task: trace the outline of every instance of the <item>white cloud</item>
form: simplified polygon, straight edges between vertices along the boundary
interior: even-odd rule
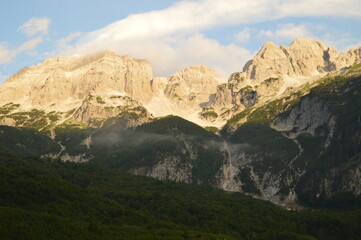
[[[312,0],[279,0],[277,1],[269,1],[273,3],[271,4],[279,3],[277,14],[281,17],[288,17],[286,16],[295,17],[318,16],[327,16],[350,17],[361,18],[360,12],[361,8],[361,1],[357,0],[320,0],[316,1]]]
[[[282,24],[278,25],[276,30],[275,31],[267,30],[261,30],[257,35],[257,37],[262,38],[266,40],[293,40],[298,37],[311,37],[312,35],[308,29],[306,25],[295,25],[291,23],[289,24]]]
[[[7,45],[6,43],[0,43],[0,64],[8,63],[10,62],[19,54],[33,50],[43,41],[42,37],[36,37],[38,38],[34,38],[27,41],[15,49],[10,49]]]
[[[228,77],[229,73],[242,69],[244,63],[251,58],[251,53],[247,50],[232,44],[228,45],[223,45],[215,40],[209,39],[201,34],[195,34],[187,37],[181,36],[158,39],[144,42],[140,41],[136,42],[125,42],[122,44],[114,44],[108,47],[113,51],[120,55],[129,55],[133,57],[147,59],[153,67],[155,76],[169,76],[182,69],[192,65],[202,64],[212,68],[222,77]]]
[[[7,43],[0,43],[0,64],[2,64],[7,63],[11,61],[13,57],[13,53],[9,50],[6,44]]]
[[[250,40],[251,34],[251,29],[249,28],[244,28],[244,29],[240,31],[240,32],[235,35],[236,41],[242,43],[246,43]]]
[[[44,35],[48,33],[48,28],[51,21],[51,19],[47,18],[34,18],[36,17],[32,18],[19,27],[18,30],[30,37],[35,35],[38,34]]]
[[[44,36],[48,33],[48,27],[51,20],[48,18],[32,18],[19,27],[18,30],[24,33],[28,36],[32,36],[37,34],[41,34],[37,37],[35,37],[25,42],[19,46],[10,48],[7,43],[0,43],[0,64],[11,62],[17,55],[25,52],[29,52],[33,50],[44,40]]]
[[[115,22],[105,27],[83,35],[71,48],[67,48],[63,54],[76,55],[84,55],[95,51],[108,50],[114,51],[120,54],[126,54],[136,57],[148,59],[154,67],[156,75],[166,75],[183,66],[198,63],[206,64],[216,69],[223,75],[228,74],[241,68],[243,66],[234,66],[246,61],[250,56],[249,52],[235,45],[223,45],[198,33],[216,26],[252,23],[278,19],[286,17],[317,16],[337,16],[361,18],[361,1],[357,0],[257,0],[250,1],[229,0],[201,0],[197,1],[181,1],[166,9],[131,15],[124,19]],[[283,25],[275,32],[263,32],[265,36],[292,38],[296,36],[309,36],[308,29],[301,25]],[[248,29],[244,29],[236,37],[241,44],[248,41],[251,33]]]
[[[61,39],[57,40],[57,44],[61,46],[64,46],[68,44],[74,40],[75,39],[82,35],[82,33],[80,32],[73,32],[69,34],[65,37]]]
[[[166,76],[189,66],[198,64],[202,64],[212,68],[222,77],[227,77],[232,72],[241,70],[246,60],[248,60],[252,57],[249,51],[233,44],[227,45],[223,45],[216,41],[211,39],[209,39],[200,34],[195,34],[189,37],[177,40],[178,44],[176,45],[168,45],[169,52],[173,54],[172,61],[168,61],[169,58],[165,55],[161,64],[157,63],[160,55],[158,51],[150,58],[150,62],[155,64],[156,74],[160,74],[163,72],[168,73],[164,75]]]
[[[262,7],[254,8],[256,4],[250,1],[227,0],[229,1],[204,0],[195,2],[185,1],[180,2],[167,9],[140,14],[132,15],[126,18],[113,23],[103,28],[90,33],[84,36],[80,42],[76,45],[76,52],[82,54],[95,50],[102,50],[111,42],[118,42],[119,44],[130,41],[147,41],[173,35],[192,34],[219,24],[229,24],[235,21],[250,22],[258,18],[254,14],[262,17],[266,10]],[[251,8],[255,10],[240,15],[235,9],[239,10],[245,8]],[[256,2],[266,2],[263,0],[253,0]]]
[[[356,38],[356,39],[351,37],[346,34],[345,35],[341,34],[339,34],[335,35],[335,33],[327,32],[319,38],[325,45],[334,47],[335,48],[340,52],[348,52],[350,49],[355,48],[359,48],[361,45],[360,39]]]
[[[60,54],[64,52],[65,51],[69,50],[71,47],[69,44],[76,39],[80,37],[83,33],[79,32],[73,32],[67,35],[67,36],[56,41],[55,46],[56,44],[56,51],[52,53],[56,55],[60,53]]]
[[[318,24],[308,23],[297,25],[291,23],[287,24],[283,24],[277,25],[277,29],[273,31],[271,30],[260,30],[256,36],[256,37],[265,41],[270,40],[275,41],[278,43],[283,43],[292,41],[298,37],[306,37],[316,39],[322,42],[326,46],[331,46],[335,48],[341,52],[346,52],[352,48],[358,47],[361,45],[358,39],[351,37],[349,33],[323,24]]]
[[[13,52],[16,54],[18,54],[27,51],[33,50],[43,41],[42,37],[38,37],[27,41],[24,43]]]
[[[178,58],[176,64],[178,62],[182,63],[182,68],[192,65],[199,64],[203,64],[212,68],[216,70],[216,72],[222,76],[227,77],[231,73],[235,71],[241,71],[246,61],[252,57],[251,53],[247,50],[233,44],[227,45],[223,45],[218,42],[217,41],[205,38],[203,35],[197,34],[187,39],[179,46],[177,54]]]
[[[15,49],[9,49],[9,48],[6,43],[0,43],[0,64],[11,62],[18,54],[29,51],[33,50],[44,40],[40,37],[38,37],[29,40],[24,43],[17,48]]]

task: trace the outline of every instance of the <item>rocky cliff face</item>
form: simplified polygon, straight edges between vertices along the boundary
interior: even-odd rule
[[[302,38],[298,38],[288,47],[282,45],[278,46],[271,42],[266,42],[260,50],[252,60],[246,64],[243,70],[245,78],[252,81],[254,84],[258,84],[269,78],[284,78],[307,77],[316,76],[320,74],[338,70],[344,67],[347,67],[353,64],[357,58],[360,58],[360,50],[352,50],[345,54],[339,54],[334,48],[325,46],[320,42],[315,40]]]
[[[201,108],[209,102],[216,90],[218,76],[213,70],[201,65],[190,67],[179,72],[168,78],[153,78],[151,66],[147,61],[135,59],[128,56],[121,57],[110,52],[104,52],[82,58],[78,57],[62,57],[49,59],[38,65],[23,69],[6,81],[0,88],[0,105],[17,104],[17,109],[11,109],[15,112],[26,112],[36,109],[46,113],[53,112],[64,113],[75,110],[74,118],[92,127],[97,126],[96,120],[114,117],[129,108],[134,108],[145,105],[154,116],[165,116],[170,114],[179,115],[185,118],[197,121]],[[11,121],[11,118],[3,118],[1,123],[16,125],[16,121]],[[117,97],[129,98],[128,103],[116,103]],[[93,96],[93,102],[89,102],[90,96]],[[103,99],[108,101],[102,103]],[[146,115],[151,116],[148,112]]]
[[[81,106],[74,112],[73,117],[75,121],[86,123],[89,127],[101,127],[105,123],[110,124],[118,120],[124,122],[124,127],[128,127],[135,126],[142,124],[148,121],[153,117],[149,114],[145,108],[140,105],[137,101],[133,100],[129,97],[125,96],[118,96],[114,95],[106,98],[107,97],[89,95],[83,102]]]
[[[233,73],[225,84],[219,84],[219,78],[213,70],[201,65],[196,65],[180,71],[167,78],[153,78],[151,66],[147,61],[135,59],[128,56],[118,56],[110,52],[104,52],[84,57],[65,57],[51,58],[35,66],[23,69],[8,79],[0,88],[0,105],[5,107],[8,103],[18,105],[17,109],[12,109],[12,113],[21,112],[28,112],[34,109],[42,111],[46,114],[54,111],[62,115],[62,120],[70,112],[76,112],[75,119],[89,126],[97,126],[89,122],[89,111],[95,115],[91,118],[105,119],[121,113],[121,108],[109,111],[113,107],[117,107],[113,100],[107,102],[111,104],[97,104],[97,109],[83,106],[90,95],[104,99],[109,99],[113,96],[122,96],[131,98],[131,107],[143,106],[152,115],[158,117],[169,115],[177,115],[203,126],[215,126],[219,128],[235,114],[255,105],[260,104],[292,91],[303,84],[309,83],[328,73],[344,69],[360,59],[361,48],[351,50],[347,53],[338,54],[336,50],[311,39],[298,38],[289,47],[277,46],[271,42],[266,42],[254,58],[244,66],[244,71]],[[4,114],[1,120],[2,124],[18,125],[18,121]],[[100,110],[103,105],[104,109]]]
[[[296,136],[302,133],[308,133],[314,136],[320,136],[326,133],[332,137],[334,129],[335,122],[335,118],[327,107],[325,102],[320,99],[316,96],[306,95],[297,105],[288,111],[286,111],[279,115],[274,121],[272,125],[277,131],[286,132],[292,132]]]
[[[171,102],[180,108],[185,105],[190,105],[194,108],[198,108],[207,105],[212,99],[212,94],[216,92],[216,88],[219,83],[216,79],[218,78],[215,72],[211,69],[207,67],[200,65],[196,65],[183,70],[173,75],[168,79],[168,83],[164,90],[164,94],[169,98]]]
[[[155,116],[162,116],[170,114],[177,115],[203,126],[212,125],[212,119],[202,119],[202,108],[209,106],[213,101],[216,90],[219,83],[217,74],[211,69],[202,65],[196,65],[182,70],[167,78],[155,78],[152,82],[152,87],[154,94],[152,101],[145,107]]]
[[[144,60],[137,60],[127,56],[121,57],[109,52],[105,52],[98,54],[82,58],[70,57],[62,57],[49,59],[38,65],[23,69],[13,76],[8,79],[0,88],[0,104],[5,104],[9,102],[18,103],[24,108],[30,109],[34,108],[41,109],[47,109],[57,111],[65,111],[69,110],[83,102],[86,97],[90,94],[95,95],[109,95],[113,92],[116,94],[126,95],[142,103],[148,103],[152,96],[152,92],[149,83],[152,78],[152,70],[149,63]]]
[[[152,97],[152,91],[149,83],[153,77],[150,65],[147,61],[134,59],[128,56],[121,57],[110,52],[104,52],[86,57],[61,57],[49,59],[44,62],[32,67],[23,69],[6,81],[0,88],[0,106],[18,106],[10,111],[3,112],[2,122],[17,126],[23,126],[25,120],[31,122],[33,126],[39,129],[50,128],[63,123],[80,126],[98,127],[109,118],[113,118],[125,111],[138,108],[142,104],[148,103]],[[31,113],[35,108],[38,112],[38,120]],[[18,114],[22,115],[23,121],[19,121]],[[56,115],[56,117],[48,118],[48,114]],[[151,117],[148,112],[144,116]]]
[[[232,74],[228,80],[228,84],[222,85],[218,90],[215,96],[215,100],[212,104],[216,110],[217,115],[226,119],[238,112],[257,103],[263,103],[281,95],[304,84],[308,84],[313,82],[326,74],[339,71],[351,66],[361,58],[361,48],[353,49],[346,53],[339,54],[334,48],[325,46],[320,42],[315,40],[302,38],[298,38],[289,46],[278,46],[271,42],[266,42],[253,59],[246,63],[242,72]],[[255,91],[251,101],[245,105],[240,90],[246,88]],[[230,108],[234,111],[229,112]]]

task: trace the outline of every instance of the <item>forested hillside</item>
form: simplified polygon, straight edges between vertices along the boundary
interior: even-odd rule
[[[154,180],[146,177],[134,176],[91,163],[74,163],[50,162],[34,158],[25,159],[2,150],[0,157],[0,225],[1,239],[145,239],[308,239],[328,240],[333,239],[360,239],[361,231],[361,211],[339,212],[316,210],[289,211],[265,202],[249,198],[237,193],[226,192],[209,187]]]

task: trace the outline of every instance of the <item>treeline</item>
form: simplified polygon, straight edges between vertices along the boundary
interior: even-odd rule
[[[25,159],[0,150],[0,239],[130,239],[242,239],[246,240],[257,239],[317,239],[321,240],[360,239],[361,233],[361,211],[343,212],[319,211],[306,210],[298,212],[285,210],[262,201],[252,199],[237,193],[224,192],[208,186],[198,186],[159,181],[144,177],[134,176],[93,164],[81,164],[44,161],[36,158]]]

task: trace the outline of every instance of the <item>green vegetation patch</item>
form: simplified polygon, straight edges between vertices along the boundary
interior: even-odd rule
[[[0,114],[8,114],[12,112],[18,108],[19,108],[20,104],[17,104],[9,103],[5,105],[0,108]]]
[[[139,130],[147,132],[160,133],[168,133],[172,132],[172,129],[176,129],[185,134],[195,136],[202,136],[206,137],[217,138],[217,136],[213,134],[201,127],[195,124],[180,117],[171,115],[166,117],[154,120],[154,121],[142,125],[137,128]]]
[[[358,63],[353,65],[348,69],[347,73],[357,73],[361,72],[361,63]]]
[[[59,131],[63,132],[72,131],[78,129],[85,129],[89,127],[85,124],[86,123],[76,121],[75,119],[68,119],[68,120],[59,125],[56,126],[56,130]]]
[[[97,102],[101,104],[105,104],[106,103],[104,99],[100,96],[97,96],[96,99]]]
[[[202,112],[201,115],[202,117],[207,118],[215,119],[219,116],[218,115],[216,112],[212,111],[205,111],[207,112]]]
[[[228,120],[222,132],[225,132],[229,128],[234,126],[238,126],[242,123],[240,122],[259,124],[269,125],[278,115],[292,106],[293,106],[299,102],[301,97],[301,93],[297,92],[289,96],[279,99],[272,101],[261,106],[250,107],[237,114]]]
[[[6,116],[6,117],[14,119],[16,123],[16,126],[22,126],[35,129],[41,129],[47,126],[48,125],[48,121],[44,111],[36,109],[32,109],[31,111],[25,112],[17,112]]]
[[[206,129],[206,130],[213,133],[217,134],[219,131],[220,130],[216,127],[210,126],[208,126],[204,128]]]
[[[248,85],[247,86],[239,90],[241,91],[238,92],[241,92],[246,95],[247,94],[253,93],[254,91],[252,87]]]
[[[260,166],[265,167],[270,167],[276,171],[283,169],[286,163],[292,159],[297,155],[299,151],[297,145],[293,141],[289,139],[284,137],[281,133],[273,129],[266,125],[262,124],[250,123],[246,123],[248,124],[241,125],[230,138],[230,141],[234,143],[239,143],[246,144],[245,151],[252,154],[257,154],[257,156],[260,156],[263,161]]]

